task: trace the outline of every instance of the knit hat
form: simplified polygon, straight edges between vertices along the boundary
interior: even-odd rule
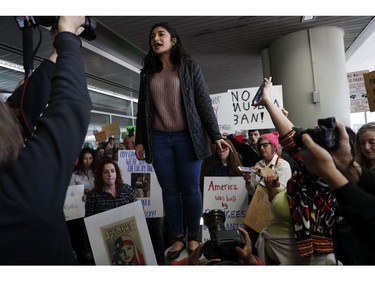
[[[274,132],[270,133],[261,135],[258,141],[258,148],[260,148],[260,139],[262,138],[266,139],[271,143],[274,145],[276,152],[278,152],[279,146],[279,142],[278,138],[279,136],[278,132]]]

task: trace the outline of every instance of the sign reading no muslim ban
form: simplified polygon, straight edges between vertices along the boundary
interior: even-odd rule
[[[233,108],[234,123],[236,130],[263,129],[267,129],[274,128],[273,123],[269,114],[265,107],[261,106],[255,107],[251,105],[253,99],[259,87],[252,88],[248,88],[227,90],[231,97]],[[277,85],[272,87],[271,98],[274,104],[282,110],[283,107],[282,85]]]

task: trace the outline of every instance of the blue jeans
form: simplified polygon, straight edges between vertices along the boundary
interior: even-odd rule
[[[184,234],[183,217],[185,218],[188,230],[188,235],[194,237],[198,238],[200,220],[202,213],[202,198],[200,188],[200,176],[202,160],[197,159],[190,136],[188,131],[169,133],[159,132],[153,131],[153,166],[162,190],[162,195],[165,214],[168,224],[170,228],[172,237],[176,237]]]

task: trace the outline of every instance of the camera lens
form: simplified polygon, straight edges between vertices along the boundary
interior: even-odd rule
[[[215,231],[221,231],[225,230],[224,221],[225,223],[225,214],[222,210],[216,209],[214,209],[209,212],[203,213],[203,217],[204,223],[208,228],[210,232]]]

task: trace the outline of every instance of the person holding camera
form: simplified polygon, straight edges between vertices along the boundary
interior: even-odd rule
[[[75,261],[64,216],[63,209],[67,189],[76,158],[80,151],[88,128],[92,104],[88,93],[83,64],[80,51],[81,41],[78,36],[83,30],[82,26],[86,17],[78,16],[76,17],[60,17],[58,24],[58,33],[55,38],[54,45],[58,54],[51,92],[49,105],[44,111],[37,123],[35,131],[25,144],[18,125],[18,121],[12,113],[7,104],[0,104],[0,129],[2,133],[0,137],[0,164],[1,168],[0,179],[0,211],[2,219],[0,221],[0,264],[25,265],[37,264],[41,265],[54,264],[75,264]]]
[[[266,84],[263,90],[263,96],[259,101],[253,104],[255,106],[265,106],[269,113],[277,131],[278,131],[280,143],[285,151],[292,157],[296,164],[292,168],[292,178],[288,181],[286,190],[275,196],[280,198],[276,211],[277,217],[271,223],[271,225],[262,231],[256,243],[259,257],[265,260],[266,263],[277,264],[336,264],[336,259],[334,254],[333,235],[334,226],[337,213],[337,201],[335,196],[327,189],[327,185],[320,179],[312,174],[304,165],[299,154],[299,149],[293,136],[296,134],[296,130],[291,122],[283,113],[272,101],[270,97],[271,87],[272,84],[271,79],[266,79]]]
[[[239,227],[238,230],[243,235],[245,242],[245,246],[243,247],[235,246],[233,250],[237,253],[238,262],[234,262],[230,260],[222,259],[221,257],[217,257],[210,259],[202,258],[203,250],[206,242],[201,244],[187,257],[179,261],[173,261],[170,265],[265,265],[264,261],[252,253],[252,244],[248,233],[243,228]]]
[[[375,186],[374,188],[375,174],[370,169],[360,165],[354,160],[348,134],[345,127],[342,123],[337,122],[336,126],[339,134],[338,148],[333,151],[328,151],[319,145],[307,134],[302,135],[302,139],[304,146],[300,153],[303,162],[310,171],[320,176],[326,182],[331,190],[338,200],[340,213],[344,219],[351,227],[357,239],[365,248],[365,250],[357,249],[351,249],[355,254],[362,251],[355,261],[358,264],[375,264],[375,208],[373,207],[375,203]],[[351,246],[354,247],[357,245],[352,243]]]

